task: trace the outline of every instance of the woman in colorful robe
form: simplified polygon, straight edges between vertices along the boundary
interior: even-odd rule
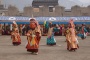
[[[70,19],[70,24],[69,22],[70,26],[68,30],[68,34],[66,38],[67,40],[67,50],[72,51],[78,50],[77,49],[78,47],[76,39],[76,37],[75,26],[72,19],[71,21]]]
[[[88,32],[87,29],[86,29],[84,24],[82,24],[81,36],[82,39],[85,39],[87,35]]]
[[[52,45],[50,46],[55,45],[56,45],[56,41],[54,37],[54,31],[53,30],[54,26],[53,28],[52,23],[50,23],[49,26],[48,34],[47,37],[48,35],[47,41],[47,45]]]
[[[12,43],[15,47],[16,46],[21,44],[21,40],[18,27],[15,21],[13,23],[13,31],[11,33]]]
[[[28,42],[26,46],[27,51],[33,53],[31,54],[36,54],[37,56],[38,52],[39,44],[41,36],[40,26],[36,20],[35,19],[31,19],[30,22],[30,29],[27,34],[27,42]]]

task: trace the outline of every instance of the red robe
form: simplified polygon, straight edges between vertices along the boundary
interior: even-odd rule
[[[27,51],[32,52],[38,52],[39,45],[40,37],[41,39],[40,33],[34,30],[30,30],[27,34],[27,38],[28,42],[26,46]]]
[[[12,44],[15,45],[20,45],[21,43],[21,41],[20,34],[15,32],[12,32],[12,37],[11,35],[12,39]]]

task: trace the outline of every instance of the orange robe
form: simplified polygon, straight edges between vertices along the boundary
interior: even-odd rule
[[[70,37],[70,29],[69,28],[65,31],[65,35],[67,44],[67,50],[70,50],[71,49],[71,45],[70,42],[71,44]]]
[[[40,35],[41,33],[35,30],[29,30],[27,34],[27,40],[28,42],[26,46],[27,51],[32,52],[38,52],[39,44],[39,43],[41,36]]]
[[[12,44],[15,45],[20,45],[21,43],[21,41],[20,34],[15,32],[12,32],[11,36],[12,38]]]
[[[75,32],[76,33],[74,29],[72,28],[70,28],[66,30],[66,36],[67,46],[67,50],[73,49],[73,48],[77,49],[78,45],[77,46],[76,36]]]
[[[76,40],[76,36],[75,29],[74,28],[70,28],[70,34],[71,32],[70,36],[71,46],[71,48],[77,48]]]

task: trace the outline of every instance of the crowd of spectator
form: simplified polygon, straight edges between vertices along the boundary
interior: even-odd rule
[[[54,35],[59,36],[63,36],[66,28],[68,25],[66,24],[53,24],[55,34],[54,32]],[[0,35],[10,35],[11,31],[10,29],[10,25],[1,25],[0,23]],[[18,26],[20,35],[25,35],[30,28],[28,24],[19,24]],[[46,37],[48,30],[49,27],[47,26],[46,28],[43,24],[39,26],[41,26],[41,30],[43,37],[45,35]],[[81,26],[82,28],[81,24],[76,24],[75,27],[76,30],[79,34],[81,31]],[[89,33],[90,33],[90,25],[86,25],[86,28]]]

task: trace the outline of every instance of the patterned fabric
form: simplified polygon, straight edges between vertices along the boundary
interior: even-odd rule
[[[31,30],[28,31],[27,36],[27,40],[28,42],[26,46],[27,51],[32,52],[38,52],[39,44],[39,43],[41,36],[41,32],[39,23],[34,19],[32,19],[34,18],[30,19],[30,24],[35,23],[34,25],[36,25],[33,29],[30,25]],[[33,26],[33,25],[32,24],[32,26]]]
[[[52,37],[48,37],[47,40],[47,45],[56,45],[56,41],[54,37],[55,36],[50,36]]]
[[[38,52],[39,44],[40,39],[40,35],[34,30],[29,30],[29,32],[27,34],[27,38],[28,42],[26,46],[27,50],[27,51],[32,52]]]
[[[13,22],[13,30],[11,34],[12,40],[13,45],[17,45],[21,44],[21,40],[18,27],[17,23],[14,21]]]
[[[21,39],[19,33],[13,32],[11,36],[12,37],[12,41],[13,45],[20,45],[21,43]]]
[[[88,30],[87,32],[87,30],[84,25],[83,27],[82,25],[82,31],[81,38],[84,39],[86,38]]]
[[[70,23],[70,27],[66,30],[66,36],[67,46],[67,50],[72,50],[73,48],[73,50],[77,49],[77,44],[78,42],[76,40],[76,35],[75,26],[73,20],[70,20],[69,25]]]

